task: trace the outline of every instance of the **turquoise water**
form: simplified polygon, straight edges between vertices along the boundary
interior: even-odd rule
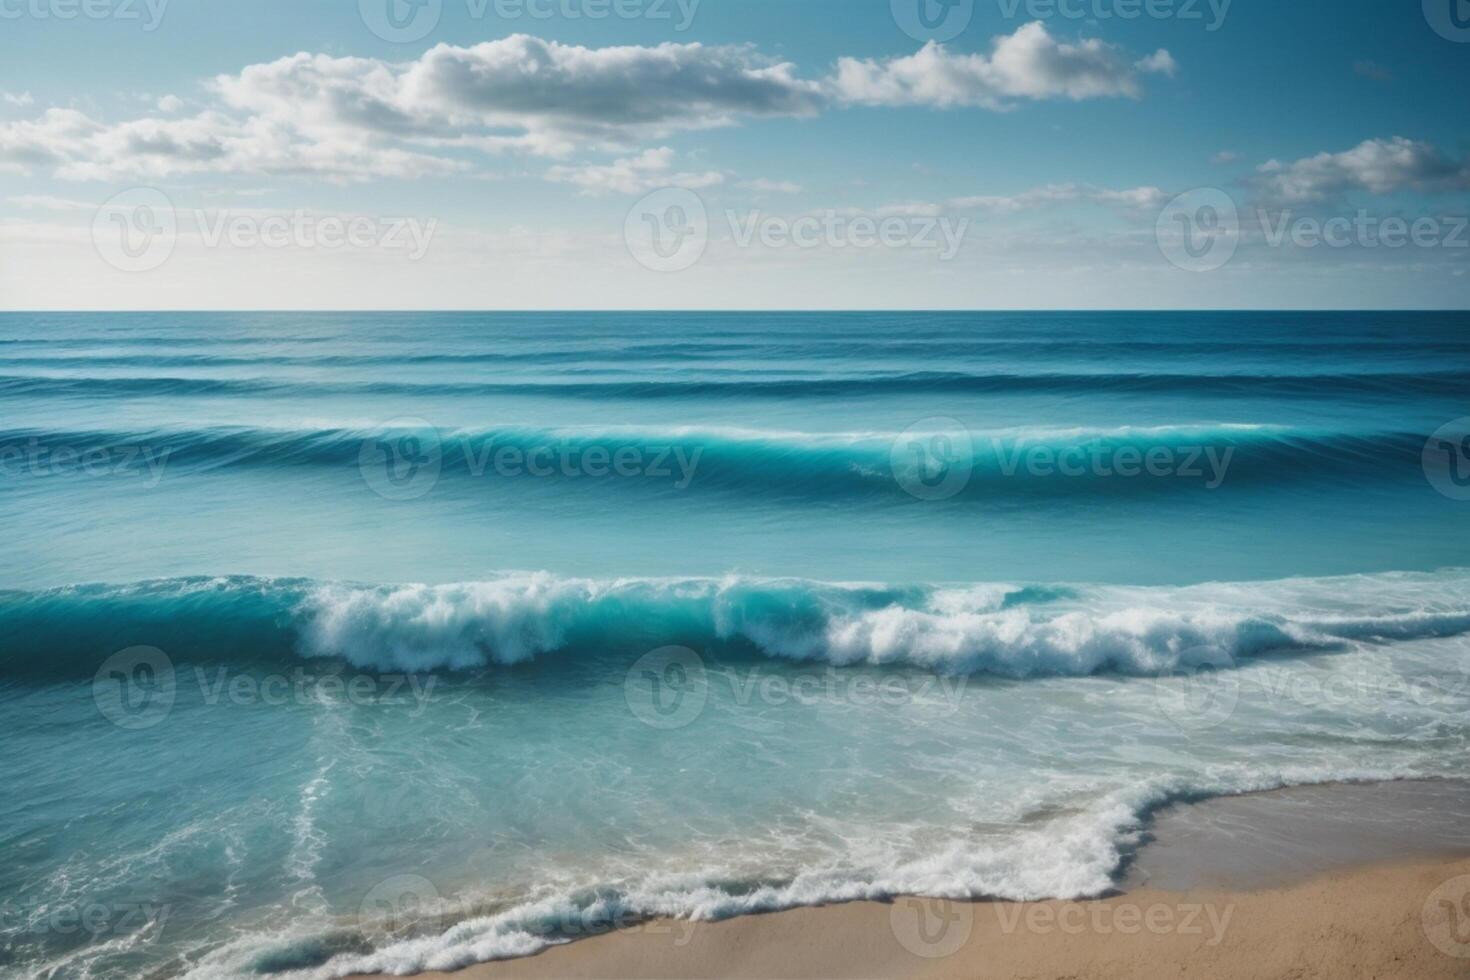
[[[409,972],[517,955],[657,914],[702,918],[898,892],[1018,898],[1099,894],[1115,882],[1152,809],[1173,799],[1330,779],[1464,775],[1470,683],[1470,584],[1465,539],[1470,315],[1254,314],[15,314],[0,316],[0,511],[8,546],[0,552],[0,896],[0,964],[43,977],[336,977],[367,969]]]

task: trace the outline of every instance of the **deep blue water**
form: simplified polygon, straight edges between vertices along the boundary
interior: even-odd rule
[[[9,761],[0,782],[0,957],[42,976],[341,976],[356,970],[437,968],[515,954],[653,913],[710,916],[897,892],[1014,897],[1094,894],[1109,887],[1150,808],[1170,798],[1330,779],[1463,775],[1470,693],[1470,558],[1463,530],[1470,508],[1470,314],[0,314],[0,750]]]

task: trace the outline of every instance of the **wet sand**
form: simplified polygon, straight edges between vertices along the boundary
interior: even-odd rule
[[[1176,806],[1156,814],[1146,842],[1124,869],[1118,894],[1095,901],[1022,903],[900,899],[890,903],[858,903],[745,917],[717,923],[659,922],[546,950],[534,957],[476,966],[447,976],[463,980],[566,978],[689,980],[696,978],[837,978],[1470,977],[1470,782],[1318,786]]]

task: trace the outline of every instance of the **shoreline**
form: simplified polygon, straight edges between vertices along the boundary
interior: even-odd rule
[[[885,977],[1051,977],[1470,976],[1470,781],[1437,780],[1310,785],[1171,805],[1152,815],[1139,848],[1125,860],[1115,892],[1094,900],[1023,902],[902,899],[801,908],[711,922],[661,920],[548,948],[529,957],[476,964],[454,972],[419,974],[437,980],[564,980],[691,980],[724,977],[776,980]]]

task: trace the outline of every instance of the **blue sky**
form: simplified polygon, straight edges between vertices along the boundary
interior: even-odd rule
[[[6,308],[413,307],[535,308],[1465,307],[1470,299],[1470,236],[1458,224],[1470,208],[1470,34],[1450,18],[1452,0],[1284,4],[1259,0],[965,0],[949,11],[934,0],[440,0],[416,12],[406,0],[0,0],[0,305]],[[697,252],[649,264],[629,235],[660,227],[698,207]],[[373,33],[391,3],[416,37],[398,44]],[[929,4],[943,44],[904,32],[918,4]],[[327,219],[370,222],[374,232],[335,245]],[[1333,221],[1354,223],[1338,246],[1318,242],[1311,232]],[[1396,219],[1419,232],[1397,248],[1379,240]],[[272,216],[293,230],[264,244]],[[108,235],[136,235],[120,258]]]

